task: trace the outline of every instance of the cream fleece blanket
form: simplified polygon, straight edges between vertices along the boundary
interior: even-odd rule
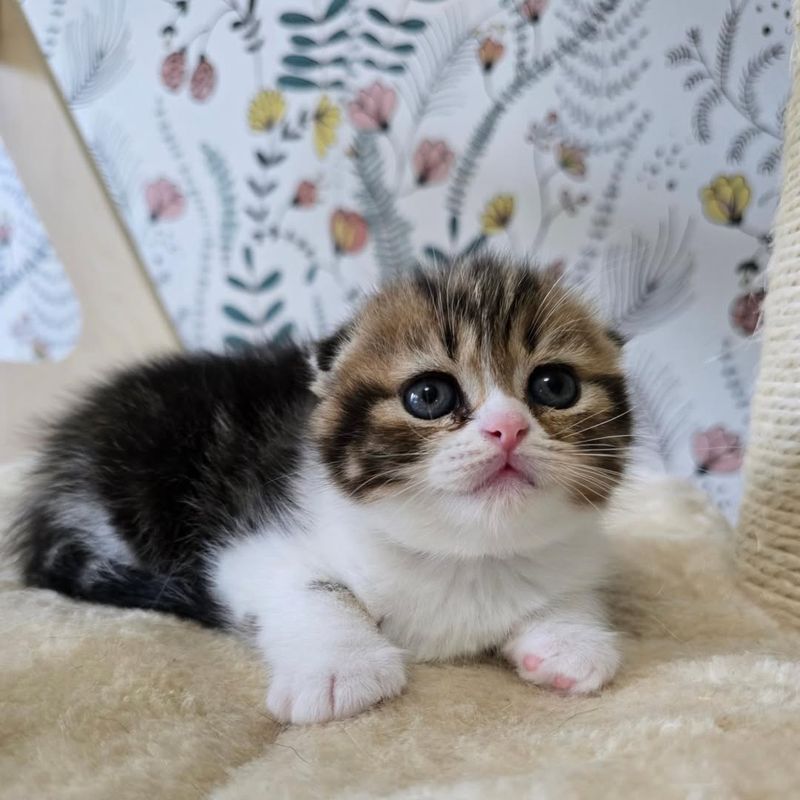
[[[117,610],[73,602],[47,591],[23,589],[7,568],[0,582],[0,796],[3,800],[143,798],[253,800],[260,798],[563,798],[604,797],[671,798],[759,798],[800,796],[800,635],[782,629],[736,589],[728,564],[732,531],[693,491],[672,483],[638,490],[617,508],[608,527],[622,564],[612,597],[617,618],[628,637],[624,667],[613,685],[596,697],[566,698],[524,684],[500,663],[412,667],[409,690],[401,697],[352,720],[309,728],[279,727],[264,712],[266,677],[256,654],[234,637],[153,613]],[[4,493],[13,495],[13,481],[3,475]]]

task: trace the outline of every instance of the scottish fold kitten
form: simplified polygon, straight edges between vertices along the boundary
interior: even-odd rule
[[[85,600],[166,611],[211,625],[251,631],[270,670],[267,709],[280,720],[307,723],[343,718],[404,690],[407,660],[441,661],[499,649],[524,681],[572,693],[594,692],[613,677],[619,662],[618,646],[597,594],[608,569],[597,514],[624,471],[632,427],[618,344],[588,310],[553,279],[514,264],[483,258],[430,274],[421,272],[375,293],[337,334],[311,347],[262,348],[227,356],[187,353],[126,370],[94,389],[54,426],[45,443],[15,528],[26,582]]]

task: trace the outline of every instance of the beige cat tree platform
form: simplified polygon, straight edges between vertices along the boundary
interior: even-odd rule
[[[613,685],[597,697],[565,698],[526,686],[500,664],[415,667],[405,696],[352,720],[313,728],[281,728],[263,712],[266,679],[257,656],[238,640],[163,616],[78,604],[48,592],[22,589],[8,568],[0,577],[0,797],[4,800],[125,800],[139,798],[254,800],[261,798],[759,798],[800,796],[800,316],[800,74],[795,63],[795,92],[787,116],[786,176],[767,300],[764,356],[755,405],[741,528],[735,533],[694,493],[670,483],[622,496],[608,524],[622,563],[613,599],[619,626],[627,633],[625,665]],[[0,369],[3,412],[19,416],[31,391],[51,390],[104,362],[174,344],[118,225],[62,112],[58,112],[19,17],[6,4],[0,66],[0,127],[83,300],[87,326],[75,362],[37,378],[38,366]],[[117,293],[142,312],[136,321],[92,307],[93,293]],[[31,108],[49,120],[48,137],[21,125]],[[14,495],[18,471],[11,469],[0,483],[5,508]],[[47,197],[52,170],[62,170],[67,186]],[[69,152],[68,163],[45,163],[55,146]],[[15,141],[6,117],[24,107]],[[113,282],[102,266],[115,263]]]

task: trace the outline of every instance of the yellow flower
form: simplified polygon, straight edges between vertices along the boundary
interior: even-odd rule
[[[279,123],[285,114],[286,106],[283,96],[279,91],[271,90],[262,90],[254,97],[249,106],[248,115],[249,127],[255,131],[270,131],[275,125]]]
[[[334,246],[334,250],[338,254],[356,253],[363,249],[367,241],[368,235],[368,226],[364,217],[356,212],[340,209],[336,209],[331,216],[330,223],[330,231]]]
[[[569,145],[561,142],[556,149],[556,154],[557,162],[560,168],[570,175],[577,178],[583,178],[586,174],[587,169],[586,164],[586,151],[580,147]]]
[[[515,199],[513,195],[509,194],[498,194],[491,199],[486,206],[481,217],[482,231],[484,235],[491,235],[501,232],[507,228],[513,216],[515,207]]]
[[[707,186],[701,190],[701,198],[704,212],[708,219],[715,223],[735,226],[740,224],[751,199],[751,190],[743,175],[719,175]]]
[[[315,151],[320,159],[324,158],[330,148],[337,140],[337,131],[341,121],[341,111],[339,107],[330,101],[327,95],[322,95],[313,116],[313,137]]]

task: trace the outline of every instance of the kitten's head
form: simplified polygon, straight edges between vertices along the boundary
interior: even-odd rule
[[[419,274],[390,286],[369,299],[351,323],[317,346],[315,390],[319,400],[313,419],[314,436],[329,474],[343,492],[382,514],[407,515],[410,524],[405,544],[430,552],[494,553],[525,549],[531,537],[554,538],[546,529],[603,504],[623,473],[631,436],[631,421],[617,342],[586,307],[552,277],[487,257],[432,274]]]

